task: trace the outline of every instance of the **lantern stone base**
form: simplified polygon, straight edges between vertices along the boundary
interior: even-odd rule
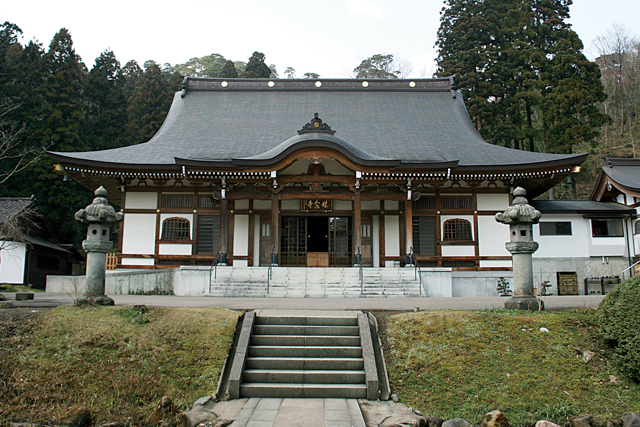
[[[506,309],[537,311],[540,310],[544,310],[544,303],[535,297],[530,297],[513,297],[508,300],[505,304]]]
[[[93,305],[108,306],[112,306],[116,304],[113,299],[105,295],[85,295],[77,299],[76,305]]]

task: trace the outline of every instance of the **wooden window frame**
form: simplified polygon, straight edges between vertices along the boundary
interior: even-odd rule
[[[472,245],[473,241],[473,235],[470,221],[460,218],[446,220],[443,224],[443,229],[442,242],[467,242]]]
[[[190,222],[187,218],[181,217],[173,217],[165,219],[162,223],[162,230],[161,241],[180,242],[191,242],[191,227]]]

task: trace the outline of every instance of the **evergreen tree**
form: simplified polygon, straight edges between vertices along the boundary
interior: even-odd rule
[[[390,54],[386,55],[377,54],[362,61],[353,71],[358,79],[397,79],[400,74],[400,70],[394,70],[395,65],[394,60],[394,56]]]
[[[238,77],[238,73],[232,60],[227,60],[224,66],[219,75],[220,78],[236,78]]]
[[[255,51],[252,55],[247,64],[244,71],[240,76],[242,78],[268,78],[272,75],[272,70],[266,65],[265,60],[265,54]]]
[[[127,106],[123,88],[124,80],[119,78],[121,70],[120,64],[112,51],[105,51],[96,59],[95,64],[88,75],[85,89],[86,105],[83,130],[83,140],[94,150],[120,147],[127,144],[126,136]]]
[[[86,69],[80,57],[76,54],[70,34],[66,28],[62,28],[54,37],[44,58],[47,75],[44,85],[43,99],[44,103],[44,111],[43,120],[45,125],[44,134],[45,141],[51,141],[52,149],[59,151],[81,151],[88,147],[83,146],[80,136],[80,128],[83,117],[83,102],[82,93]]]
[[[594,107],[594,103],[603,101],[604,95],[597,68],[582,54],[582,44],[568,23],[570,0],[446,0],[438,33],[438,76],[455,76],[457,88],[462,92],[469,114],[480,133],[489,142],[521,149],[571,153],[571,144],[583,141],[592,141],[599,126],[608,119]]]
[[[173,70],[184,76],[203,77],[209,77],[213,78],[218,77],[223,77],[221,74],[228,61],[222,56],[222,55],[214,53],[200,58],[192,58],[184,64],[176,65]]]
[[[148,141],[158,130],[162,124],[169,110],[172,100],[172,95],[173,91],[169,89],[169,83],[163,75],[158,65],[154,63],[147,67],[139,79],[128,103],[128,123],[129,133],[134,144]]]
[[[130,60],[121,68],[118,74],[118,79],[123,89],[123,94],[126,99],[129,100],[137,84],[139,79],[142,75],[143,71],[135,60]]]

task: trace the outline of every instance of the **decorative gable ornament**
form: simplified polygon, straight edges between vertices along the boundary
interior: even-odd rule
[[[304,125],[302,129],[297,131],[299,135],[300,134],[313,133],[327,133],[332,135],[336,132],[332,130],[329,125],[325,123],[319,118],[319,114],[315,113],[313,119],[308,123]]]

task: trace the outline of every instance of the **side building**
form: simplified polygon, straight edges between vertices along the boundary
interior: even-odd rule
[[[122,208],[125,217],[121,230],[119,267],[155,269],[188,265],[210,265],[215,259],[232,266],[342,267],[357,265],[394,268],[418,262],[421,267],[447,267],[459,272],[510,271],[512,259],[503,244],[509,240],[508,228],[495,222],[494,215],[504,210],[511,201],[510,191],[518,185],[526,189],[530,200],[576,171],[587,156],[533,153],[487,144],[475,130],[460,96],[448,78],[405,80],[283,80],[186,78],[182,92],[177,93],[163,126],[150,141],[133,146],[95,152],[49,153],[62,171],[92,190],[103,184],[108,190],[111,201]]]

